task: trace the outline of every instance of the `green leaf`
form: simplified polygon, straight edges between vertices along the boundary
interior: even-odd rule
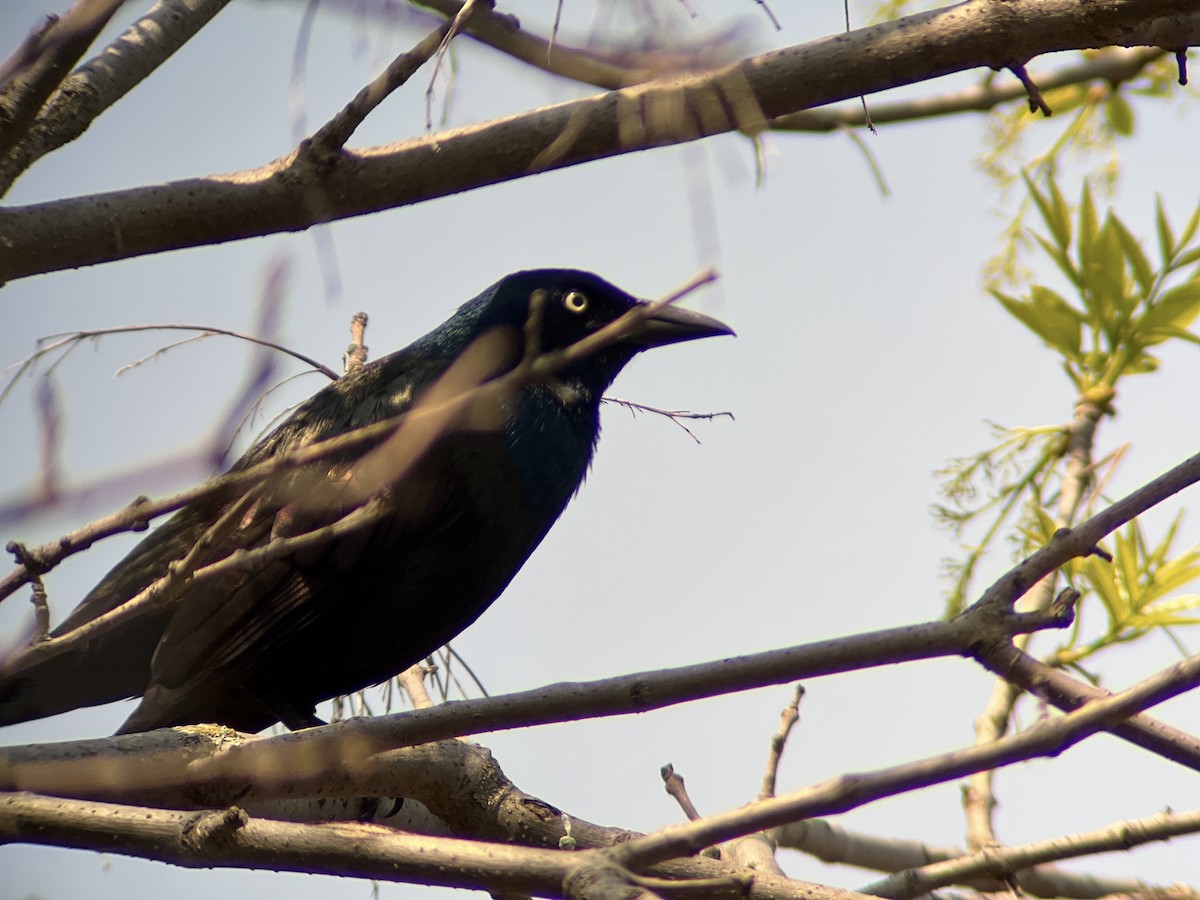
[[[1083,253],[1084,262],[1083,273],[1085,285],[1085,296],[1090,299],[1088,310],[1094,322],[1102,329],[1109,342],[1109,349],[1115,349],[1122,340],[1123,324],[1132,312],[1132,303],[1126,294],[1125,262],[1118,237],[1110,221],[1106,221],[1104,227],[1097,232]],[[1084,235],[1081,227],[1080,240]]]
[[[1160,253],[1164,268],[1168,267],[1176,251],[1175,239],[1164,209],[1161,196],[1156,196],[1156,227]]]
[[[1183,594],[1150,605],[1142,612],[1169,613],[1188,612],[1200,608],[1200,594]]]
[[[1167,627],[1185,625],[1192,625],[1200,623],[1200,617],[1192,616],[1182,616],[1166,612],[1156,612],[1150,613],[1139,613],[1130,617],[1126,624],[1128,628],[1144,631],[1157,627]]]
[[[1200,555],[1194,550],[1167,562],[1156,571],[1146,586],[1147,603],[1158,600],[1173,591],[1200,578]]]
[[[1084,180],[1078,216],[1079,220],[1079,232],[1077,238],[1077,244],[1081,257],[1090,250],[1098,234],[1099,228],[1094,201],[1089,182]]]
[[[1109,629],[1115,632],[1119,627],[1121,622],[1127,618],[1130,612],[1126,605],[1113,573],[1113,566],[1094,557],[1088,557],[1083,563],[1081,573],[1105,608],[1109,618]]]
[[[1139,339],[1147,346],[1163,342],[1169,339],[1181,340],[1200,345],[1200,336],[1189,331],[1171,326],[1159,326],[1148,336]]]
[[[1080,288],[1083,282],[1081,274],[1064,249],[1057,246],[1036,232],[1030,232],[1043,250],[1055,263],[1076,288]]]
[[[1112,214],[1109,221],[1114,229],[1123,251],[1136,280],[1144,296],[1148,296],[1156,280],[1156,274],[1148,259],[1142,249],[1139,241],[1116,216]]]
[[[1048,288],[1033,286],[1033,302],[1016,299],[992,288],[990,292],[1014,318],[1052,347],[1071,357],[1077,357],[1080,349],[1082,316],[1060,296]]]
[[[1128,374],[1141,374],[1150,373],[1158,370],[1160,364],[1158,359],[1147,353],[1142,352],[1128,362],[1123,371]]]
[[[1200,206],[1198,206],[1190,218],[1179,240],[1178,247],[1181,249],[1189,244],[1195,235],[1200,224]]]
[[[1050,288],[1040,285],[1032,285],[1031,290],[1031,301],[1038,311],[1042,329],[1039,333],[1048,343],[1073,357],[1077,357],[1081,349],[1082,329],[1085,317],[1061,296]]]
[[[1071,227],[1069,210],[1053,178],[1048,178],[1048,196],[1041,193],[1026,172],[1022,172],[1022,177],[1031,196],[1037,206],[1043,220],[1046,224],[1059,248],[1064,251],[1070,246],[1071,236]]]
[[[1200,276],[1163,292],[1158,301],[1141,316],[1136,328],[1137,333],[1149,334],[1165,326],[1169,326],[1176,329],[1187,329],[1200,313]]]
[[[1139,573],[1139,555],[1135,541],[1131,536],[1129,528],[1123,532],[1119,531],[1114,535],[1116,548],[1113,564],[1119,574],[1119,583],[1127,600],[1129,610],[1141,609]]]
[[[1105,106],[1106,118],[1111,129],[1117,134],[1124,136],[1132,135],[1134,128],[1134,113],[1132,107],[1123,95],[1119,92],[1115,92]]]
[[[1174,266],[1176,269],[1185,267],[1197,261],[1200,261],[1200,247],[1194,248],[1177,259]]]

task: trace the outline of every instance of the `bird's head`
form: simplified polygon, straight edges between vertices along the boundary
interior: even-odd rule
[[[524,356],[528,339],[536,340],[541,353],[564,350],[600,331],[632,310],[649,305],[590,272],[566,269],[541,269],[512,273],[463,306],[448,325],[469,339],[492,329],[504,329],[518,345],[514,349]],[[712,317],[667,305],[629,327],[611,341],[561,370],[561,377],[581,380],[597,396],[610,385],[622,367],[642,350],[688,340],[735,333],[727,325]]]

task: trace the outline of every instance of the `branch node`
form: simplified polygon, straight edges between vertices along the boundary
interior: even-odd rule
[[[249,816],[245,811],[234,805],[223,810],[212,810],[199,813],[183,825],[181,839],[185,846],[193,850],[203,850],[207,844],[218,842],[231,835],[249,822]]]
[[[133,519],[128,524],[128,530],[132,532],[142,532],[148,530],[149,526],[149,517]],[[145,495],[137,495],[126,508],[129,512],[136,510],[140,507],[150,503],[150,498]],[[64,547],[68,545],[63,544]]]

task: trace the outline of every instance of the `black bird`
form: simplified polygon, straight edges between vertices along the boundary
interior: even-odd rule
[[[136,547],[52,633],[62,635],[132,599],[200,544],[197,567],[327,527],[339,533],[313,535],[309,545],[184,586],[175,597],[60,655],[22,665],[20,651],[0,668],[0,725],[139,695],[143,700],[118,733],[208,722],[255,732],[279,720],[292,729],[317,724],[315,704],[383,681],[432,652],[467,627],[497,598],[554,523],[586,475],[598,438],[600,398],[623,367],[642,349],[733,332],[713,318],[667,306],[636,323],[623,337],[535,382],[525,379],[503,391],[493,381],[537,354],[570,347],[643,303],[593,274],[572,270],[534,270],[509,275],[464,305],[446,322],[405,349],[356,370],[318,392],[231,467],[234,471],[408,412],[400,428],[315,463],[187,505]]]

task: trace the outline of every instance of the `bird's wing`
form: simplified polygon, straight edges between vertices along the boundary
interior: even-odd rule
[[[152,684],[172,689],[159,694],[174,707],[187,706],[201,693],[244,682],[248,672],[300,634],[324,622],[338,604],[362,603],[345,584],[348,576],[360,561],[365,566],[378,566],[381,560],[402,560],[456,522],[462,511],[462,498],[454,479],[446,477],[435,460],[429,459],[409,471],[402,481],[384,492],[372,494],[364,507],[353,485],[364,464],[359,450],[354,456],[321,464],[319,476],[303,470],[294,484],[309,478],[302,497],[279,490],[250,511],[227,549],[251,550],[265,546],[274,538],[295,536],[333,524],[349,514],[365,517],[363,524],[313,546],[251,567],[238,568],[187,591],[164,631],[152,662]],[[409,366],[380,391],[370,386],[356,391],[351,420],[337,420],[334,434],[371,420],[386,418],[411,408],[413,399],[446,368],[443,360],[424,360]],[[387,439],[376,446],[376,478],[379,454],[404,453],[404,447],[387,447]],[[314,505],[306,502],[314,490],[326,499]],[[252,464],[264,455],[253,450],[246,459]],[[282,446],[270,448],[274,454],[290,448]]]

